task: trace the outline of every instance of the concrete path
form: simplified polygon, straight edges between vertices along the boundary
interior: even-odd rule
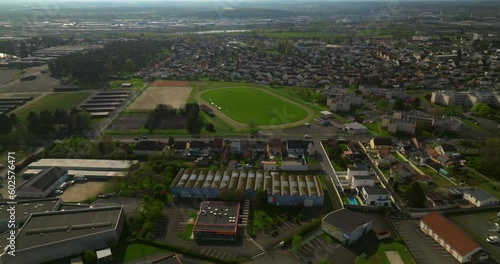
[[[404,264],[404,263],[399,253],[400,252],[394,251],[386,251],[385,253],[390,263],[391,264]]]

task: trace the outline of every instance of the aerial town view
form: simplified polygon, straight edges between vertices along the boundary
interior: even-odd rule
[[[496,0],[162,0],[22,0],[14,1],[0,0],[0,264],[201,264],[210,263],[233,264],[413,264],[500,263],[500,2]]]

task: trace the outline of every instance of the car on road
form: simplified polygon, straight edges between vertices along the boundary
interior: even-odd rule
[[[147,136],[143,136],[142,139],[147,139]]]
[[[498,236],[490,236],[485,240],[490,243],[495,243],[500,241],[498,240],[500,240]]]
[[[139,137],[135,137],[134,140],[137,141],[139,140]]]
[[[312,137],[309,135],[304,135],[304,138],[309,139]]]
[[[310,127],[311,125],[311,123],[305,123],[303,124],[307,127]]]

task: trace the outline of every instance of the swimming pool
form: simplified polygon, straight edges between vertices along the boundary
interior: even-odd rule
[[[350,204],[355,205],[359,204],[358,203],[355,198],[356,197],[351,196],[347,196],[347,198]]]

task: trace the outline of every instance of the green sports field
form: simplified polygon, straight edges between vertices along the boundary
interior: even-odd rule
[[[285,124],[301,120],[307,117],[307,111],[299,106],[282,100],[267,92],[260,89],[246,88],[227,88],[221,89],[208,90],[201,95],[202,99],[213,106],[217,108],[233,120],[247,124],[253,122],[257,125],[264,126]]]

